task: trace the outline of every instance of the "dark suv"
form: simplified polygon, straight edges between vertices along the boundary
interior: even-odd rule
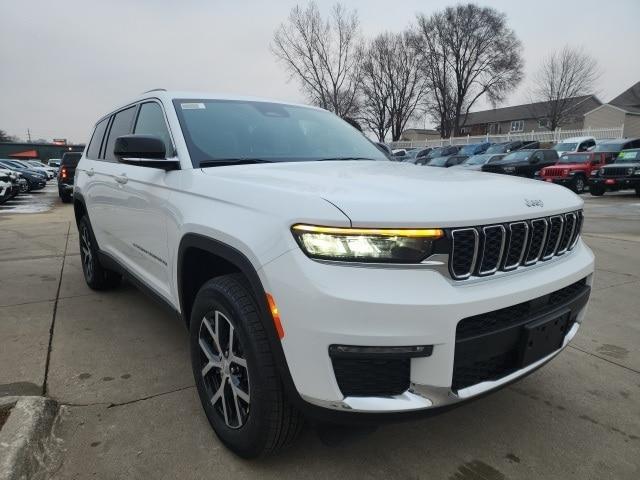
[[[82,155],[82,152],[67,152],[63,154],[61,161],[57,179],[59,195],[61,199],[64,203],[70,203],[73,199],[73,190],[75,170]]]
[[[534,178],[536,174],[545,167],[553,165],[558,161],[558,155],[556,151],[551,149],[525,149],[510,153],[501,160],[493,163],[483,165],[482,171],[487,172],[514,175],[523,177]]]
[[[635,189],[636,195],[640,196],[640,148],[621,151],[613,164],[604,166],[597,171],[595,175],[591,177],[589,181],[590,193],[595,196],[601,196],[607,191],[616,191],[626,189]]]

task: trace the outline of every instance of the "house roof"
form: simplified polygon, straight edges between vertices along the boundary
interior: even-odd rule
[[[622,109],[628,112],[635,113],[640,113],[640,81],[619,95],[608,103],[612,105]]]
[[[537,102],[528,104],[499,108],[476,112],[470,112],[467,117],[466,122],[466,126],[510,121],[515,120],[536,119],[545,117],[550,102]],[[569,99],[570,103],[569,108],[574,110],[575,114],[582,114],[602,104],[594,95],[586,95]]]

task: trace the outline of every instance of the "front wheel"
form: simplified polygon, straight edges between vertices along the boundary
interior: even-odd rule
[[[206,415],[213,429],[219,438],[228,448],[241,457],[251,458],[274,453],[293,441],[297,437],[303,422],[300,414],[289,402],[285,395],[274,361],[256,302],[246,286],[242,276],[235,274],[215,278],[205,283],[196,296],[192,310],[190,322],[190,343],[192,368],[199,396]]]

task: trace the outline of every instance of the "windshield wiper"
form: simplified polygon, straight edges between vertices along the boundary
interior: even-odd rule
[[[375,161],[375,159],[364,157],[350,157],[344,156],[346,157],[335,157],[321,158],[314,161],[339,161],[358,160],[366,160]]]
[[[199,168],[235,165],[251,164],[266,163],[274,163],[270,160],[258,158],[224,158],[226,159],[212,160],[204,160],[199,163]]]

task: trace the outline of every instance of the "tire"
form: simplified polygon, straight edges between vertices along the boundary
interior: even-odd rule
[[[192,368],[199,396],[209,422],[219,439],[233,452],[243,458],[252,458],[273,454],[293,442],[301,430],[303,423],[302,415],[288,402],[278,373],[257,305],[242,276],[237,273],[214,278],[205,283],[196,296],[192,310],[190,322],[190,341]],[[233,339],[229,348],[229,336]],[[219,364],[215,366],[209,359]]]
[[[602,187],[598,186],[591,186],[589,190],[590,190],[590,194],[593,196],[600,196],[604,195],[605,191],[606,190]]]
[[[114,288],[120,284],[121,280],[121,275],[102,266],[99,262],[97,244],[89,220],[86,214],[83,215],[78,224],[80,248],[80,253],[85,281],[90,288],[94,290],[106,290]]]
[[[585,178],[581,175],[576,175],[573,182],[572,188],[575,193],[580,194],[584,192],[585,188],[585,183],[586,185]]]

